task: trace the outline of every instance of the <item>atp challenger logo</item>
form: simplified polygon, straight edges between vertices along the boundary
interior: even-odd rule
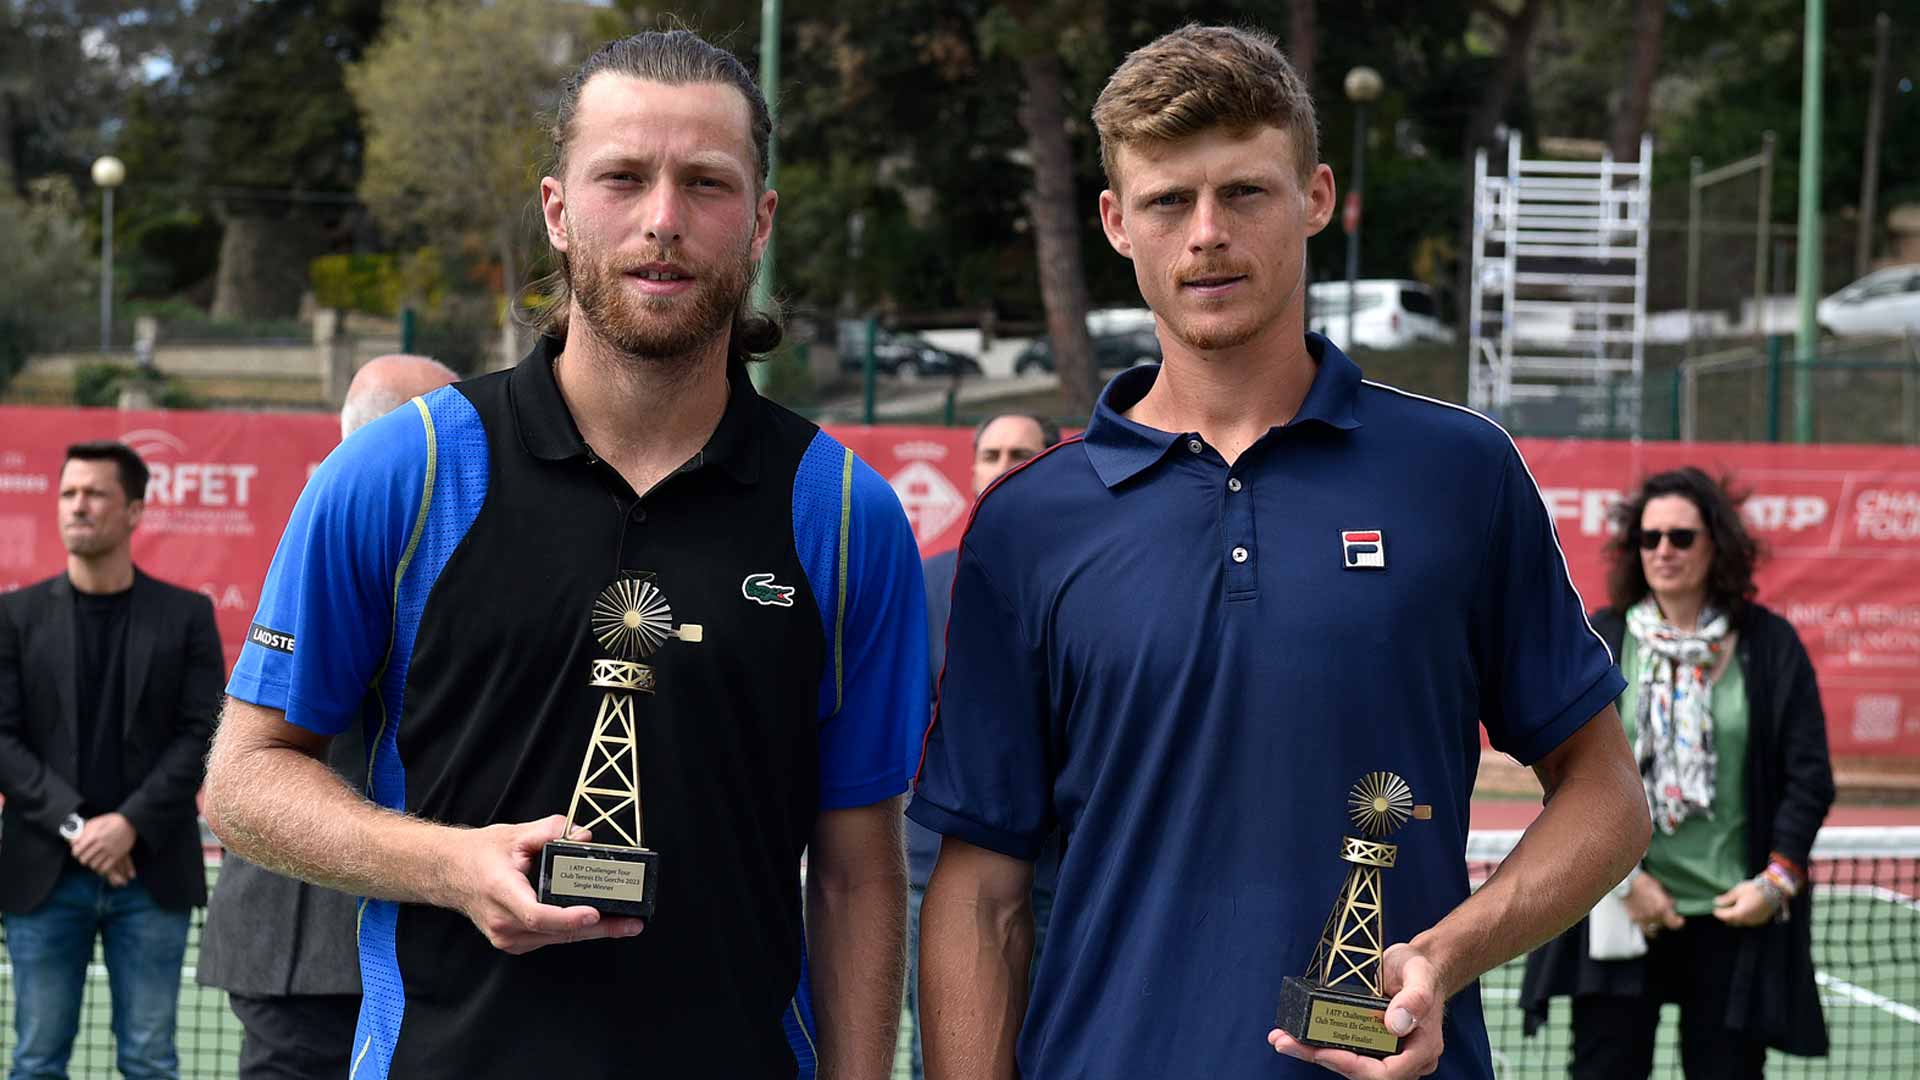
[[[775,583],[773,573],[758,573],[749,575],[742,582],[741,590],[743,597],[763,606],[793,607],[794,586]]]

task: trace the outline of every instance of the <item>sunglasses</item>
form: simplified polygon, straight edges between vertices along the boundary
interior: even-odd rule
[[[1675,549],[1684,550],[1690,548],[1699,534],[1698,530],[1688,528],[1639,530],[1638,545],[1644,551],[1652,551],[1658,548],[1663,537],[1670,541]]]

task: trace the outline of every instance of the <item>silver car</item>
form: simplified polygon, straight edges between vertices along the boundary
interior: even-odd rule
[[[1920,331],[1920,264],[1891,267],[1873,272],[1820,301],[1816,309],[1818,323],[1823,329],[1840,336],[1891,336]]]

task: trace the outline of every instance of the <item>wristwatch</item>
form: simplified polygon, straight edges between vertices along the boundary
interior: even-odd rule
[[[83,830],[84,820],[76,813],[70,813],[62,821],[57,830],[61,837],[70,841],[78,838]]]

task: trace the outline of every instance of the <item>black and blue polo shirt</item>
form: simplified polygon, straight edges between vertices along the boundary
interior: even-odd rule
[[[820,811],[872,804],[902,793],[927,706],[924,598],[916,543],[887,482],[812,424],[759,397],[737,369],[726,411],[703,451],[641,498],[582,440],[552,376],[560,342],[547,338],[515,369],[436,390],[353,434],[318,467],[287,525],[229,691],[323,735],[362,723],[371,752],[369,798],[430,820],[473,827],[567,812],[604,691],[589,685],[593,661],[607,657],[589,623],[596,599],[615,581],[646,579],[666,606],[663,625],[700,625],[699,640],[666,639],[647,660],[656,686],[634,704],[645,845],[661,853],[656,913],[638,938],[551,946],[517,958],[497,951],[457,911],[366,900],[358,931],[365,996],[353,1055],[355,1078],[469,1076],[650,1076],[811,1077],[815,1068],[798,866]]]
[[[1005,477],[980,500],[960,549],[938,703],[909,817],[938,832],[1026,860],[1057,827],[1066,838],[1053,912],[1017,1051],[1020,1075],[1047,1078],[1324,1076],[1316,1067],[1277,1056],[1266,1043],[1283,977],[1303,974],[1349,866],[1339,859],[1352,784],[1376,770],[1400,774],[1434,814],[1394,833],[1400,859],[1384,880],[1386,941],[1405,941],[1436,922],[1469,895],[1464,850],[1483,723],[1494,747],[1533,763],[1609,704],[1623,686],[1605,646],[1588,626],[1540,494],[1509,436],[1479,414],[1372,383],[1324,337],[1306,335],[1318,372],[1296,418],[1264,435],[1231,466],[1195,433],[1157,431],[1123,417],[1158,377],[1153,366],[1124,371],[1106,387],[1086,432]],[[1442,1077],[1491,1077],[1489,1049],[1475,989],[1447,1009]]]

